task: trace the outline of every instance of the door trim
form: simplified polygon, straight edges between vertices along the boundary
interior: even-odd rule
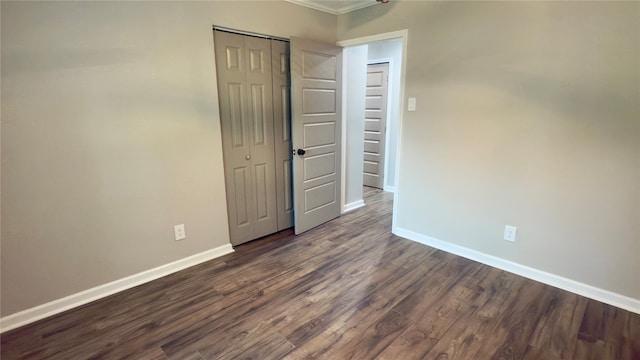
[[[250,32],[236,29],[219,26],[213,25],[213,30],[215,31],[219,31],[236,34],[248,36],[261,38],[273,40],[278,40],[287,42],[291,41],[287,38],[284,38],[270,35]]]
[[[408,33],[408,28],[400,30],[372,35],[357,38],[340,40],[335,43],[339,46],[344,47],[363,45],[378,41],[402,38],[406,41]]]

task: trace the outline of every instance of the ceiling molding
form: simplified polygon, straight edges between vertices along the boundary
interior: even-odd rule
[[[370,2],[358,2],[351,4],[353,5],[346,6],[342,8],[337,11],[337,15],[345,14],[356,10],[375,5],[379,4],[379,3],[373,0],[368,1]]]
[[[310,8],[335,15],[341,15],[360,9],[378,4],[375,0],[342,1],[333,1],[311,0],[285,0],[285,1],[302,6]]]

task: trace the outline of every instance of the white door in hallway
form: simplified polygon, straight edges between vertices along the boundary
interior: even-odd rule
[[[365,119],[363,181],[363,185],[383,189],[384,185],[385,148],[387,113],[388,91],[388,81],[389,63],[381,63],[368,65],[367,72],[366,97]]]
[[[342,49],[331,44],[325,44],[292,37],[290,44],[291,52],[290,60],[291,64],[292,130],[293,148],[295,153],[293,162],[294,184],[294,220],[296,235],[339,216],[340,212],[341,186],[341,165],[342,61]]]

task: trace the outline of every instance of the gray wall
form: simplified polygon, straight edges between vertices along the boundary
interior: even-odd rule
[[[295,36],[331,42],[336,40],[336,17],[285,2],[11,2],[1,1],[2,153],[1,316],[7,315],[229,243],[226,210],[212,30],[213,24],[284,37]],[[173,224],[186,224],[187,240],[173,241]]]
[[[640,300],[640,89],[640,2],[404,2],[400,1],[338,16],[338,36],[340,40],[403,29],[409,29],[405,97],[417,97],[417,112],[405,112],[401,131],[399,175],[397,187],[397,227],[481,252]],[[514,244],[501,240],[504,224],[519,226],[518,242]]]
[[[344,48],[344,66],[345,94],[346,100],[344,104],[346,115],[344,120],[346,124],[345,149],[345,205],[356,203],[363,200],[363,169],[364,147],[364,123],[366,102],[367,52],[367,45]]]
[[[396,159],[399,115],[402,56],[402,39],[392,39],[371,43],[368,47],[368,60],[390,59],[389,78],[390,105],[388,109],[387,140],[388,138],[387,151],[385,155],[385,175],[384,184],[385,190],[389,190],[393,191],[395,187]]]

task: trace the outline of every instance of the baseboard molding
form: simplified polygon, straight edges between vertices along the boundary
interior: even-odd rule
[[[345,213],[365,206],[364,200],[358,200],[344,205],[344,209],[343,213]]]
[[[113,294],[142,284],[184,269],[213,259],[227,254],[233,252],[232,244],[228,244],[203,252],[148,270],[86,290],[28,309],[0,318],[0,333],[5,332],[36,321],[85,304]]]
[[[389,186],[385,185],[383,190],[387,192],[395,193],[395,189],[396,190],[395,186]]]
[[[640,299],[636,299],[599,288],[560,276],[526,266],[461,246],[427,236],[402,228],[394,227],[393,233],[401,237],[429,246],[472,260],[503,270],[552,286],[611,305],[639,314],[640,314]]]

